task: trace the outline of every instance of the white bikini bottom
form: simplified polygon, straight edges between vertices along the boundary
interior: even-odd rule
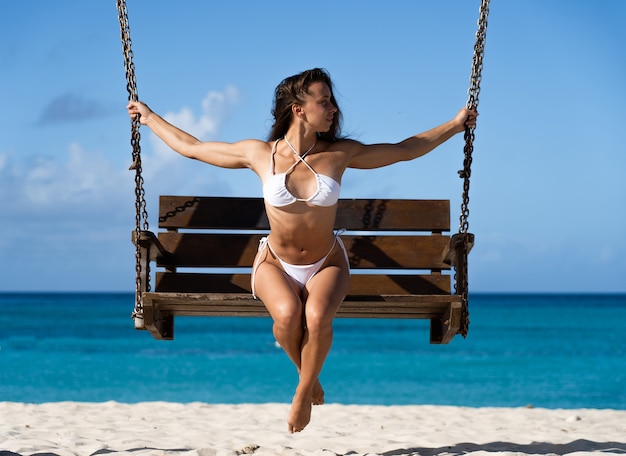
[[[321,268],[338,242],[343,252],[349,268],[349,258],[343,242],[340,237],[341,232],[337,232],[335,236],[335,240],[329,252],[322,258],[318,261],[312,264],[300,265],[294,265],[286,262],[277,255],[272,248],[267,237],[260,238],[258,252],[263,252],[267,247],[270,251],[278,260],[286,274],[296,281],[301,291],[311,279]],[[255,289],[255,278],[258,267],[262,262],[260,254],[254,262],[251,277],[251,288],[254,299],[256,298]]]

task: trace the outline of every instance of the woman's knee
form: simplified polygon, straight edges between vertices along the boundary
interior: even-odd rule
[[[306,328],[310,334],[324,334],[332,331],[332,326],[336,313],[336,307],[332,305],[310,305],[313,303],[307,302],[305,319],[306,321]]]
[[[271,307],[272,309],[270,313],[274,321],[274,325],[281,329],[289,330],[296,327],[302,327],[303,325],[302,304],[298,302],[294,302],[290,300],[273,303]]]

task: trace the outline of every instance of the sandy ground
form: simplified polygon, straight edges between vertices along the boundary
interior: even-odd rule
[[[626,411],[585,409],[575,410],[554,410],[527,408],[476,408],[437,406],[359,406],[330,404],[314,407],[312,422],[303,432],[291,435],[287,431],[286,418],[289,408],[288,404],[218,405],[199,403],[184,404],[157,402],[135,404],[66,402],[42,404],[5,403],[0,403],[0,456],[29,455],[51,456],[80,455],[124,455],[229,456],[246,454],[303,456],[362,455],[400,456],[405,455],[626,455]]]

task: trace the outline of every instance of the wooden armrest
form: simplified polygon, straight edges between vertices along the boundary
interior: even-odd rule
[[[132,240],[135,245],[139,244],[143,248],[147,249],[147,252],[149,252],[149,261],[156,261],[157,256],[167,258],[170,254],[163,246],[160,242],[156,234],[150,231],[143,230],[139,232],[139,238],[137,241],[137,232],[135,231],[132,232]]]
[[[456,268],[459,264],[458,254],[468,255],[474,244],[474,235],[470,233],[457,233],[452,236],[448,247],[444,253],[444,257],[443,262]]]

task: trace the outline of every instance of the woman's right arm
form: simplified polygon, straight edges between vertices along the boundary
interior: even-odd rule
[[[203,142],[168,122],[150,109],[147,105],[141,102],[131,101],[127,107],[129,115],[133,118],[138,114],[140,123],[147,126],[164,142],[173,150],[186,157],[198,160],[213,165],[225,168],[252,168],[248,154],[259,141],[248,140],[235,143],[215,142]]]

